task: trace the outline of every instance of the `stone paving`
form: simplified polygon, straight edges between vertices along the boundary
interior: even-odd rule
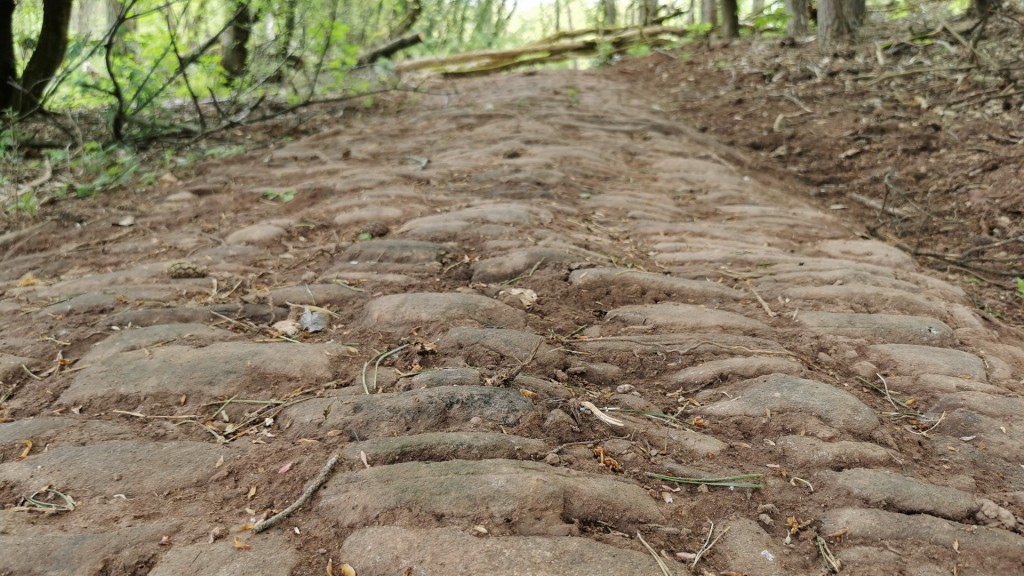
[[[360,575],[858,574],[1024,574],[1024,337],[975,309],[958,287],[807,203],[730,150],[665,119],[654,97],[602,74],[559,71],[441,84],[408,100],[402,113],[346,120],[320,135],[204,166],[196,179],[109,209],[109,221],[0,237],[3,331],[0,348],[0,575],[340,574],[345,562]],[[333,454],[339,462],[302,506],[262,533],[250,529],[295,502]],[[133,229],[110,227],[127,212],[137,216]]]

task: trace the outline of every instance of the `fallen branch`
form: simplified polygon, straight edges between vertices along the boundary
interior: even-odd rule
[[[298,499],[285,509],[277,514],[269,518],[258,523],[252,528],[252,532],[255,534],[265,531],[293,513],[310,499],[315,491],[320,488],[327,479],[335,466],[339,458],[336,453],[327,462],[316,477],[305,489]]]
[[[402,50],[421,43],[425,41],[425,36],[421,33],[415,33],[395,39],[388,43],[366,53],[359,57],[356,64],[358,66],[363,66],[371,64],[380,59],[389,57]]]

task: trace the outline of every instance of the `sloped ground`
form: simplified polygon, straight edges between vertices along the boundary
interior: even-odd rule
[[[145,203],[126,197],[111,199],[106,224],[135,215],[134,227],[42,225],[3,237],[3,422],[0,433],[0,574],[325,574],[347,562],[360,574],[821,574],[832,554],[844,574],[1014,574],[1024,569],[1024,380],[1022,333],[977,313],[962,291],[884,243],[860,238],[835,215],[807,204],[740,156],[653,110],[658,101],[623,74],[550,72],[438,85],[393,116],[359,119],[274,150],[208,164],[196,178]],[[293,503],[334,454],[339,462],[305,505],[261,534],[246,529]],[[649,474],[708,479],[750,474],[737,487],[680,485]],[[75,510],[45,515],[21,498],[38,491],[37,501],[63,503],[53,490],[74,498]],[[293,331],[309,319],[329,321],[322,332]]]
[[[1024,39],[1021,15],[1009,6],[978,28],[972,19],[954,19],[941,4],[922,4],[909,16],[894,21],[874,12],[858,43],[823,53],[816,44],[769,38],[747,39],[730,44],[688,45],[678,52],[654,54],[650,59],[626,62],[625,69],[647,89],[668,94],[661,107],[669,116],[749,153],[762,169],[778,172],[792,184],[789,189],[850,223],[864,235],[901,248],[964,289],[975,307],[1012,324],[1024,325],[1024,303],[1013,278],[1024,278],[1024,196],[1020,188],[1024,164]]]

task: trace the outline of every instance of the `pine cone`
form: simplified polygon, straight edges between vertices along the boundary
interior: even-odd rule
[[[167,275],[174,279],[195,278],[202,278],[207,276],[208,272],[206,267],[196,264],[182,261],[178,261],[168,265],[166,269]]]

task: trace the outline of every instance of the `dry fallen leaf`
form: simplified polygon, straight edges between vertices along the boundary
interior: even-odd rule
[[[251,500],[252,499],[254,498],[257,493],[257,486],[253,485],[249,490],[247,494],[247,499]]]
[[[171,537],[164,534],[158,544],[161,546],[169,546],[171,543]]]
[[[221,455],[215,464],[215,468],[220,468],[224,463],[224,457],[222,456]]]
[[[402,576],[412,576],[413,571],[413,567],[410,566],[405,568],[402,574]]]
[[[23,443],[25,447],[21,452],[18,459],[26,459],[29,455],[33,447],[33,444],[31,440],[25,439]]]
[[[208,543],[213,543],[218,539],[224,536],[224,530],[220,527],[215,527],[209,532],[208,539]]]
[[[30,272],[28,272],[19,278],[17,282],[17,287],[27,287],[37,285],[39,282],[38,278]]]
[[[233,547],[238,550],[251,550],[252,547],[244,542],[236,535],[233,540]]]
[[[291,468],[293,466],[294,462],[288,462],[279,468],[277,472],[279,474],[284,474],[288,472]]]
[[[353,567],[352,567],[347,563],[342,563],[339,567],[339,576],[356,576],[356,572]]]
[[[335,574],[333,564],[333,559],[329,559],[325,570],[326,576],[335,576]]]

